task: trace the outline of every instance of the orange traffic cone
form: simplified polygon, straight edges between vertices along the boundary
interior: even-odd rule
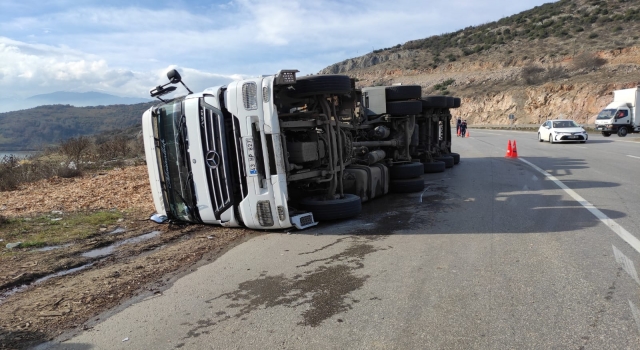
[[[507,151],[505,157],[510,158],[514,157],[513,156],[513,151],[510,139],[508,142],[508,144]]]
[[[470,133],[468,129],[466,132],[466,136],[467,138],[470,137]]]
[[[461,136],[461,132],[459,127],[457,130],[457,136],[460,137]]]
[[[512,158],[518,158],[517,148],[516,144],[516,140],[513,141]]]

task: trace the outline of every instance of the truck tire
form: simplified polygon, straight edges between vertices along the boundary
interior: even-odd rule
[[[386,112],[391,115],[413,115],[420,114],[422,110],[422,103],[419,101],[395,101],[391,102],[387,102],[386,107]]]
[[[442,156],[438,157],[434,157],[434,160],[437,160],[445,162],[445,167],[448,168],[452,168],[454,165],[454,161],[453,157],[449,156]]]
[[[441,161],[434,161],[430,162],[426,162],[422,164],[424,164],[424,173],[435,173],[444,172],[446,168],[445,162]]]
[[[452,108],[459,108],[461,105],[461,98],[455,97],[454,98],[454,104]]]
[[[419,178],[405,179],[399,179],[390,181],[389,189],[393,192],[400,193],[406,193],[419,192],[424,190],[424,183],[423,179],[418,177]]]
[[[357,216],[362,210],[361,198],[359,196],[352,194],[345,194],[344,198],[329,200],[325,200],[320,196],[308,197],[301,200],[300,203],[301,207],[312,212],[315,220],[320,221],[345,219]]]
[[[611,135],[611,133],[609,132],[602,131],[602,135],[605,137],[610,137]]]
[[[450,96],[447,96],[447,108],[453,108],[454,104],[454,98]]]
[[[424,165],[419,162],[413,162],[411,163],[397,164],[389,168],[390,178],[393,179],[406,179],[415,178],[421,176],[424,172]]]
[[[414,99],[420,99],[421,95],[421,86],[417,85],[408,85],[404,86],[391,86],[385,88],[386,94],[386,100],[389,101],[407,100]]]
[[[293,86],[294,90],[292,90],[291,95],[297,97],[301,97],[326,94],[345,94],[351,92],[351,80],[349,76],[343,75],[318,75],[314,76],[306,76],[298,78],[296,83]]]
[[[626,127],[620,127],[618,130],[617,135],[620,137],[626,137],[628,133],[628,131]]]
[[[448,103],[447,98],[447,96],[424,96],[421,98],[423,110],[424,109],[431,108],[447,108]]]
[[[453,153],[448,154],[453,157],[454,161],[454,165],[455,165],[459,164],[460,160],[460,154],[456,153],[455,153],[451,152]]]

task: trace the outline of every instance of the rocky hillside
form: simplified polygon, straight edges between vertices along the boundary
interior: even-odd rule
[[[451,33],[408,42],[335,64],[322,70],[321,74],[347,74],[357,79],[359,86],[385,85],[391,83],[420,84],[425,94],[452,94],[463,98],[463,106],[455,112],[473,124],[507,124],[509,114],[514,114],[518,124],[536,124],[549,118],[570,117],[581,123],[591,123],[600,109],[610,102],[613,90],[637,86],[640,82],[640,34],[640,0],[561,0],[480,26],[470,27]]]

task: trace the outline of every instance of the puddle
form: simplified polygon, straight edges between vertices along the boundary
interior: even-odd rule
[[[37,280],[29,284],[22,285],[11,289],[7,291],[0,294],[0,304],[7,298],[12,295],[22,292],[30,286],[40,284],[50,279],[55,277],[59,277],[71,274],[91,267],[94,263],[83,265],[78,267],[66,270],[60,271],[56,273],[48,275]]]
[[[153,231],[148,233],[117,242],[111,245],[104,247],[88,251],[82,254],[83,257],[94,258],[106,256],[112,254],[117,247],[127,244],[132,244],[141,242],[155,237],[159,235],[162,231]]]
[[[50,251],[54,250],[68,247],[73,245],[72,243],[68,243],[68,244],[61,245],[49,246],[37,249],[34,251],[43,252]]]

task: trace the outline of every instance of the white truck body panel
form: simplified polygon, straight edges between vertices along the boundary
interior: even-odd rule
[[[145,156],[147,164],[150,185],[152,192],[152,196],[156,212],[160,215],[167,215],[166,209],[164,205],[159,171],[157,166],[160,162],[157,158],[157,154],[155,145],[155,141],[153,133],[152,115],[150,110],[146,110],[143,115],[142,120],[143,137],[145,152]]]
[[[288,213],[284,165],[280,164],[281,173],[277,175],[271,175],[269,160],[269,150],[267,146],[267,137],[273,138],[274,150],[281,152],[280,138],[275,139],[271,133],[274,129],[279,131],[277,115],[271,102],[271,95],[266,103],[262,91],[269,92],[273,90],[273,76],[248,79],[229,84],[225,93],[225,101],[226,109],[240,120],[240,124],[243,152],[247,160],[245,165],[246,177],[249,194],[239,203],[239,210],[246,227],[259,229],[264,227],[259,224],[257,208],[259,201],[269,201],[274,224],[271,228],[288,228],[292,226]],[[245,108],[243,97],[243,87],[254,84],[257,103],[249,108]],[[264,178],[251,166],[254,156],[256,161],[260,161],[260,157],[254,153],[259,141],[262,150],[261,163],[255,166],[264,166]],[[279,211],[284,213],[282,219],[278,214],[278,207],[283,208]],[[253,136],[257,125],[258,137]]]

